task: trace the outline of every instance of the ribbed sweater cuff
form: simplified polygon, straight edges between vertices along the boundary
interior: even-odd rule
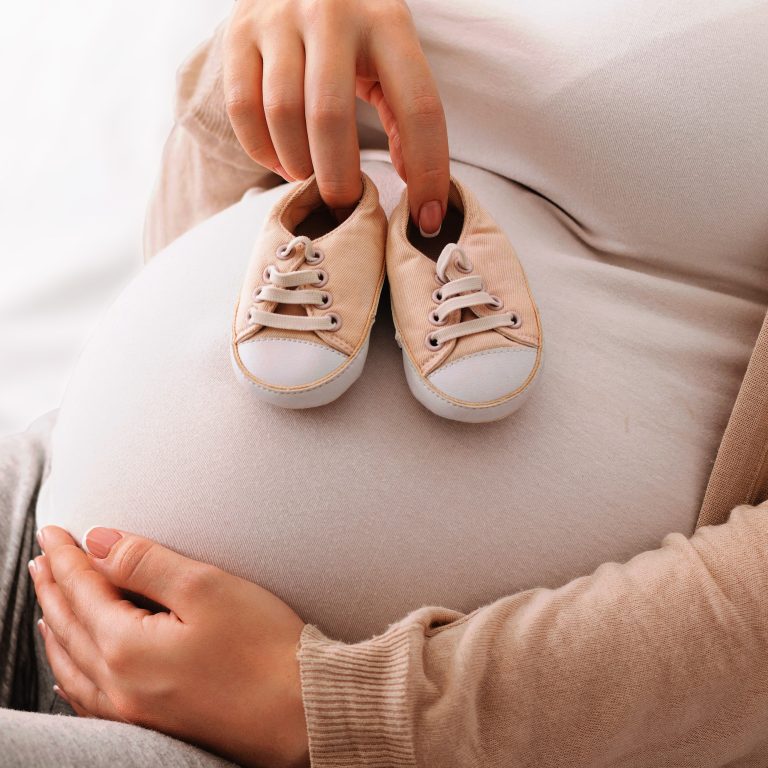
[[[422,632],[422,626],[411,624],[394,624],[382,634],[362,642],[349,644],[329,639],[314,625],[306,624],[301,634],[298,651],[303,699],[308,729],[311,768],[338,768],[342,766],[381,768],[402,768],[415,767],[412,706],[409,699],[408,678],[410,652],[415,632]]]
[[[257,164],[242,148],[231,126],[226,108],[223,80],[223,51],[226,22],[221,22],[211,38],[196,48],[178,70],[175,113],[177,122],[188,130],[201,147],[205,148],[210,155],[223,162],[249,172],[260,172],[265,178],[269,176],[279,177],[271,171]]]

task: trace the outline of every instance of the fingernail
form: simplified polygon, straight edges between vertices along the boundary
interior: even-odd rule
[[[41,617],[37,622],[37,626],[43,639],[45,639],[47,635],[47,627],[45,622]]]
[[[278,164],[273,166],[273,170],[279,175],[286,179],[286,181],[295,181],[295,179],[284,169],[282,165]]]
[[[52,687],[55,694],[59,696],[63,699],[68,702],[70,702],[69,698],[67,696],[60,687],[56,684],[55,683]]]
[[[34,559],[30,559],[28,562],[28,567],[31,575],[33,579],[35,578],[37,571],[37,565]]]
[[[104,527],[94,526],[87,530],[84,539],[84,548],[87,553],[101,559],[106,558],[115,542],[122,538],[122,534],[113,529]]]
[[[43,533],[41,529],[36,530],[36,538],[41,550],[44,555],[44,538]]]
[[[437,236],[440,232],[442,223],[442,209],[439,201],[431,201],[422,205],[419,214],[419,228],[421,236],[429,238]]]

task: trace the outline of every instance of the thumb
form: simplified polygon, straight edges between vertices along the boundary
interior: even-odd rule
[[[147,597],[172,611],[182,620],[200,608],[201,601],[210,591],[210,572],[212,567],[177,553],[149,539],[126,532],[94,525],[83,535],[83,548],[88,555],[92,566],[115,586]]]

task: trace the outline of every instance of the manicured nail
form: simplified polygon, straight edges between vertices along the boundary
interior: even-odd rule
[[[41,617],[37,623],[38,630],[40,631],[41,636],[45,639],[47,635],[47,627],[45,622]]]
[[[273,167],[274,171],[285,179],[290,182],[295,180],[283,167],[281,164],[278,164]]]
[[[44,555],[44,537],[41,529],[38,529],[36,533],[36,538],[41,550]]]
[[[419,214],[419,228],[421,236],[429,238],[437,236],[440,232],[442,223],[442,209],[439,201],[431,201],[422,205]]]
[[[92,526],[86,533],[84,537],[84,548],[87,553],[101,559],[106,558],[115,542],[122,538],[122,534],[114,529],[96,526]]]
[[[28,562],[28,568],[31,575],[33,579],[35,578],[37,571],[37,565],[34,559],[30,559]]]
[[[70,702],[69,698],[57,684],[54,684],[52,687],[55,694],[59,696],[63,699],[68,702]]]

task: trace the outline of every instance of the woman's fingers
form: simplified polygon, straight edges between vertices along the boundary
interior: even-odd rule
[[[286,178],[286,172],[280,166],[279,159],[271,138],[264,111],[262,85],[262,57],[253,41],[237,27],[234,31],[230,27],[223,64],[223,80],[225,101],[228,117],[239,142],[247,153],[254,161],[267,168],[274,169]]]
[[[53,579],[46,555],[34,559],[30,568],[33,578],[37,598],[42,610],[44,618],[46,649],[48,649],[51,638],[55,639],[56,645],[64,649],[69,658],[74,658],[80,670],[94,682],[103,685],[107,682],[108,674],[101,651],[92,637],[71,609],[60,588]]]
[[[69,706],[74,710],[77,715],[81,717],[91,718],[95,717],[71,697],[56,683],[53,688],[55,694],[64,700],[68,702]]]
[[[304,47],[298,35],[287,33],[267,37],[262,47],[263,74],[262,87],[264,112],[270,136],[280,163],[292,178],[303,179],[311,175],[313,168],[306,127],[304,87],[305,57]]]
[[[446,210],[450,178],[448,142],[445,117],[441,101],[427,61],[419,44],[415,31],[409,34],[405,28],[413,26],[409,16],[403,15],[390,23],[373,28],[369,45],[380,79],[383,95],[395,118],[401,146],[412,218],[426,234],[437,234]]]
[[[43,530],[45,556],[36,558],[37,571],[33,576],[38,600],[52,627],[70,654],[76,657],[86,672],[91,673],[97,683],[102,682],[98,667],[86,668],[88,664],[96,662],[113,642],[114,637],[127,627],[133,629],[140,626],[136,618],[150,613],[132,605],[109,579],[95,570],[88,557],[65,530],[57,526],[46,526]],[[101,653],[95,655],[87,642],[89,638],[92,644],[100,649]],[[133,631],[131,638],[137,645],[141,638]]]
[[[357,90],[357,96],[375,107],[378,113],[380,121],[388,138],[390,155],[394,166],[399,176],[405,181],[406,175],[402,152],[402,146],[395,116],[385,98],[379,82],[372,82],[358,81]]]
[[[69,655],[57,639],[55,634],[44,618],[38,621],[38,628],[44,640],[46,655],[51,671],[61,692],[57,694],[65,698],[80,716],[90,716],[94,714],[85,703],[94,700],[96,687],[82,672],[74,663]]]
[[[315,14],[305,33],[306,64],[305,79],[306,118],[312,163],[317,177],[319,191],[326,204],[333,209],[352,208],[362,196],[362,183],[355,106],[357,40],[355,35],[341,33],[338,16],[327,12]]]
[[[152,630],[179,624],[206,614],[212,604],[221,599],[221,594],[231,576],[217,567],[188,558],[149,539],[127,532],[94,525],[84,534],[84,546],[89,553],[89,563],[113,585],[151,600],[161,609],[166,608],[169,612],[159,610],[155,616],[148,611],[130,606],[133,613],[113,616],[121,625],[114,634],[126,636],[126,624],[132,625],[135,647],[139,649],[145,639],[135,630],[144,627]]]
[[[340,0],[307,3],[289,0],[269,3],[241,0],[235,7],[225,41],[224,82],[229,117],[239,141],[254,160],[291,180],[316,174],[321,197],[334,210],[354,208],[362,192],[355,103],[355,94],[375,105],[389,138],[391,156],[398,172],[408,185],[411,215],[425,234],[437,234],[446,210],[450,176],[447,131],[442,105],[427,61],[420,46],[410,11],[402,0],[360,0],[356,3]]]
[[[102,690],[82,671],[59,641],[56,635],[45,620],[41,619],[38,625],[44,640],[46,655],[52,672],[63,695],[78,715],[88,717],[98,717],[104,719],[123,720]]]

